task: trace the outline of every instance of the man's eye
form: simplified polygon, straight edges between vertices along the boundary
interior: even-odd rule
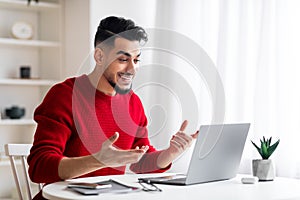
[[[119,61],[122,62],[127,62],[128,60],[129,59],[125,59],[119,58]]]
[[[137,63],[141,61],[139,59],[135,59],[134,62]]]

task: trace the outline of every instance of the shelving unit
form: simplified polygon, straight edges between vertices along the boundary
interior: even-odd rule
[[[32,11],[37,10],[43,10],[56,9],[61,7],[61,5],[56,2],[58,1],[51,1],[47,2],[43,1],[38,2],[32,1],[29,6],[28,5],[26,0],[0,0],[0,7],[5,8],[7,8],[12,9],[10,8],[19,9],[24,9],[24,7],[28,7],[29,8],[25,8]]]
[[[40,79],[0,79],[0,85],[14,85],[31,86],[49,86],[53,85],[58,81],[52,80],[48,80],[44,79],[38,80]]]
[[[62,79],[62,66],[63,60],[62,51],[62,9],[63,1],[59,0],[40,0],[38,3],[32,0],[29,6],[26,0],[0,0],[0,62],[0,92],[7,96],[0,99],[0,107],[3,117],[3,110],[12,105],[22,105],[26,110],[26,119],[31,119],[33,111],[38,102],[40,102],[48,88]],[[19,21],[23,21],[32,25],[34,30],[33,38],[29,40],[16,39],[11,36],[10,31],[13,24]],[[20,79],[19,68],[24,65],[31,67],[31,79]],[[26,101],[31,103],[27,105]],[[0,122],[0,125],[4,124]]]
[[[11,45],[20,46],[37,47],[59,47],[60,45],[60,43],[58,42],[48,41],[30,40],[21,40],[9,38],[0,38],[0,44],[3,45]]]
[[[8,119],[4,119],[0,121],[0,125],[34,125],[37,124],[33,121],[35,120],[30,119],[26,119],[14,120]]]
[[[63,55],[64,49],[63,34],[64,12],[63,14],[64,0],[41,0],[37,3],[32,0],[29,6],[26,0],[0,0],[0,91],[1,95],[0,102],[0,110],[1,114],[0,123],[0,153],[3,155],[5,143],[31,143],[33,139],[33,135],[37,124],[33,121],[33,113],[35,109],[40,103],[50,87],[63,79]],[[10,31],[13,24],[19,21],[23,21],[32,25],[34,31],[32,40],[24,40],[13,38]],[[10,198],[7,183],[13,187],[14,183],[9,171],[0,174],[0,199]],[[25,116],[20,119],[9,119],[4,114],[5,109],[15,105],[25,108]],[[20,67],[25,65],[31,67],[31,79],[20,79]],[[8,161],[3,158],[0,162],[0,171],[4,170],[10,170]]]
[[[0,62],[0,92],[8,97],[0,99],[0,107],[3,117],[3,110],[11,105],[21,105],[25,107],[27,112],[26,119],[32,118],[32,114],[37,102],[40,102],[48,88],[62,79],[62,65],[63,61],[62,52],[63,52],[62,45],[62,11],[63,1],[59,0],[40,0],[38,3],[32,0],[29,6],[26,0],[0,0]],[[33,38],[29,40],[14,39],[9,32],[13,24],[19,21],[23,21],[29,23],[33,26],[34,32]],[[24,65],[30,66],[32,79],[19,79],[19,68]],[[24,100],[29,98],[35,105],[26,105]],[[5,124],[0,121],[0,125]]]

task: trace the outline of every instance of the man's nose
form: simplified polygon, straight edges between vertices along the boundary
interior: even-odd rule
[[[135,63],[134,62],[132,59],[129,63],[128,61],[128,65],[126,71],[134,74],[136,72],[138,65]]]

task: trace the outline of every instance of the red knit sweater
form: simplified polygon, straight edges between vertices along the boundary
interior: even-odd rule
[[[49,183],[59,181],[58,170],[58,164],[63,157],[77,157],[92,154],[100,150],[102,143],[116,132],[119,132],[119,138],[115,144],[118,148],[125,149],[131,149],[137,146],[149,145],[149,150],[138,163],[131,165],[131,170],[137,173],[162,172],[168,169],[158,169],[156,165],[157,158],[160,152],[150,145],[148,138],[147,125],[147,119],[144,113],[142,104],[138,96],[131,91],[129,94],[123,95],[108,96],[97,90],[92,86],[87,76],[85,75],[78,77],[69,79],[52,87],[41,104],[36,110],[34,114],[34,118],[38,125],[35,133],[33,146],[28,158],[29,170],[29,175],[33,182],[44,183]],[[105,175],[123,174],[125,170],[125,166],[116,168],[104,168],[85,175],[81,177]]]

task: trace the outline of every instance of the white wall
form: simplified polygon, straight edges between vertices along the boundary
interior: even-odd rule
[[[108,16],[114,15],[132,19],[134,21],[139,25],[143,27],[154,27],[155,23],[156,5],[156,0],[149,0],[145,1],[137,0],[112,0],[108,1],[104,0],[90,0],[90,16],[91,38],[93,38],[99,24],[100,20]]]
[[[90,51],[90,22],[89,24],[90,5],[89,1],[77,0],[66,0],[65,3],[65,67],[65,76],[72,76],[76,75],[82,63],[86,58]]]

